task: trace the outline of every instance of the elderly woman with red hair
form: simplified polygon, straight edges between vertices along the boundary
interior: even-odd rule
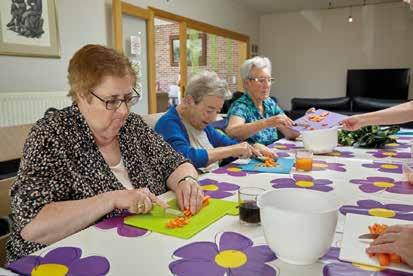
[[[156,196],[170,190],[175,192],[181,209],[189,208],[193,214],[200,210],[203,194],[196,180],[197,173],[194,167],[181,155],[176,152],[149,127],[144,122],[140,116],[130,112],[130,107],[138,102],[140,96],[135,89],[136,75],[126,57],[111,49],[97,45],[87,45],[76,52],[70,62],[68,73],[70,88],[69,96],[74,100],[71,106],[47,115],[35,123],[26,142],[17,179],[11,189],[12,205],[12,234],[7,246],[9,262],[22,257],[75,233],[93,224],[100,219],[118,214],[124,209],[134,213],[148,213],[154,203],[165,204]]]

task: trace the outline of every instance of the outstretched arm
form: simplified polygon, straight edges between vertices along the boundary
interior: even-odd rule
[[[342,127],[346,130],[353,131],[365,126],[370,125],[378,125],[376,124],[385,125],[409,122],[413,120],[413,101],[409,102],[405,103],[379,111],[373,112],[357,115],[352,116],[342,121]]]

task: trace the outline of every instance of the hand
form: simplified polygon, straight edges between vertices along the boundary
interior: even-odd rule
[[[317,110],[313,107],[309,108],[305,113],[306,115],[312,113],[313,113]]]
[[[196,214],[200,210],[202,206],[202,201],[204,196],[203,192],[198,183],[193,180],[188,179],[177,184],[176,191],[175,189],[177,200],[181,210],[189,209],[192,214]]]
[[[380,234],[378,238],[374,240],[374,241],[367,250],[367,253],[394,253],[400,256],[402,260],[408,264],[409,266],[413,266],[413,224],[408,225],[397,225],[389,227],[385,230],[383,234]]]
[[[259,153],[257,154],[253,153],[258,156],[263,156],[275,159],[278,158],[277,154],[274,152],[269,148],[264,145],[259,143],[255,143],[253,146],[253,148]]]
[[[364,126],[364,125],[360,117],[356,115],[357,116],[352,116],[341,121],[340,123],[343,129],[349,131],[354,131]]]
[[[241,142],[243,143],[236,144],[231,146],[232,150],[232,157],[239,158],[249,158],[254,153],[255,149],[252,147],[246,142]]]
[[[124,209],[129,211],[129,212],[138,214],[143,213],[148,213],[152,208],[152,201],[156,198],[158,202],[160,200],[147,189],[120,190],[111,192],[111,197],[113,201],[113,209],[117,208],[118,209]]]
[[[278,127],[276,128],[283,127],[291,127],[294,123],[290,118],[283,114],[281,114],[279,115],[273,116],[267,119],[270,127]]]

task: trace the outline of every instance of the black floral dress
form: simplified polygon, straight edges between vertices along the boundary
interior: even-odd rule
[[[46,204],[53,202],[85,199],[106,192],[125,189],[112,172],[99,151],[89,128],[77,105],[73,105],[40,119],[33,127],[25,143],[20,167],[16,181],[11,188],[12,206],[12,212],[11,216],[12,226],[11,236],[7,244],[7,253],[8,261],[12,261],[45,247],[45,245],[23,240],[19,233],[33,219]],[[169,176],[178,166],[187,161],[183,156],[176,152],[158,135],[145,123],[139,115],[131,113],[119,133],[119,140],[122,158],[129,175],[132,185],[137,188],[146,187],[158,195],[167,191],[166,180]],[[121,211],[115,210],[104,217],[113,216]]]

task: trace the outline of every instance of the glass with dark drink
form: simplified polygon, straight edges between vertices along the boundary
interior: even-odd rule
[[[257,200],[258,196],[266,190],[260,188],[250,187],[246,187],[244,188],[240,188],[238,192],[239,212],[239,219],[242,224],[253,225],[260,225],[260,211],[257,205]]]

